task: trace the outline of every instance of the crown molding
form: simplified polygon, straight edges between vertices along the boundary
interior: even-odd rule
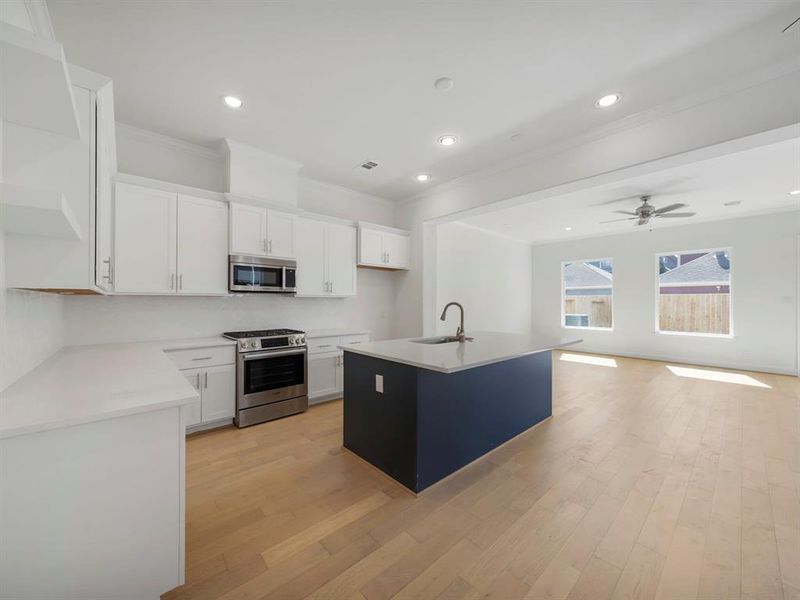
[[[225,157],[219,150],[196,144],[165,135],[117,121],[116,126],[117,136],[155,145],[192,155],[210,161],[220,163],[224,162]]]
[[[365,200],[379,203],[390,208],[397,206],[395,202],[386,198],[362,192],[336,184],[315,179],[311,177],[301,175],[299,179],[304,182],[337,192],[344,193],[359,197]]]

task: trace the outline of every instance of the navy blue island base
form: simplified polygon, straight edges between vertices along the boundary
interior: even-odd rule
[[[552,350],[537,353],[450,373],[444,373],[346,351],[344,355],[344,446],[416,493],[425,489],[552,415]],[[383,375],[383,393],[376,391],[376,375]]]

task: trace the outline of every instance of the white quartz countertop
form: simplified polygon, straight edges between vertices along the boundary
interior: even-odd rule
[[[407,338],[365,343],[354,346],[343,346],[342,350],[444,373],[452,373],[575,344],[583,340],[576,337],[557,337],[534,334],[529,335],[493,332],[468,332],[468,337],[474,337],[473,341],[463,343],[425,344],[411,341],[418,338]]]
[[[211,337],[181,340],[65,347],[0,393],[0,439],[186,404],[198,400],[198,394],[163,351],[227,345],[236,343],[221,337]]]

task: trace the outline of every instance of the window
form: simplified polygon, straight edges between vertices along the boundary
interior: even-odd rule
[[[613,324],[613,259],[597,259],[582,261],[566,262],[562,264],[562,327],[585,328],[611,329]]]
[[[667,333],[683,333],[727,336],[731,334],[731,262],[729,249],[718,249],[657,255],[658,281],[657,316],[657,331]]]

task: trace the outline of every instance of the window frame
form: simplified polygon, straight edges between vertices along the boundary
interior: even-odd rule
[[[657,252],[654,257],[654,287],[655,291],[654,298],[654,333],[659,335],[701,337],[721,339],[734,339],[734,329],[733,293],[734,287],[733,248],[729,246],[722,246],[703,249],[694,249],[678,251]],[[725,334],[717,333],[671,331],[661,331],[660,326],[660,257],[664,256],[701,253],[705,254],[722,251],[727,252],[730,263],[728,288],[729,320],[729,332]]]
[[[565,260],[561,261],[560,274],[560,296],[559,300],[560,306],[560,324],[562,329],[592,331],[613,332],[616,322],[614,295],[614,278],[613,280],[614,271],[612,271],[611,300],[611,315],[612,323],[611,327],[597,327],[587,326],[565,325],[565,319],[566,315],[565,310],[565,301],[566,289],[564,271],[566,265],[578,262],[588,263],[599,261],[609,261],[615,269],[613,257],[603,257],[599,258],[581,259]]]

